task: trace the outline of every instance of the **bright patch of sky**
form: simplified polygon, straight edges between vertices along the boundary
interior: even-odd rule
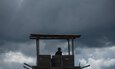
[[[86,48],[80,50],[84,52],[80,52],[82,53],[77,55],[76,53],[76,59],[77,57],[76,62],[80,62],[81,66],[84,66],[90,64],[90,67],[86,68],[87,69],[102,69],[102,67],[107,67],[114,66],[115,64],[115,52],[114,54],[115,50],[115,48],[113,45],[112,47],[100,48],[95,48],[97,49],[93,48],[88,49]],[[78,65],[78,64],[79,63],[75,64]],[[86,56],[85,58],[83,57]]]
[[[26,63],[24,62],[29,63],[34,63],[35,61],[35,59],[31,57],[26,56],[20,52],[9,52],[5,54],[5,55],[4,61],[7,62],[13,63],[11,62],[18,63]]]

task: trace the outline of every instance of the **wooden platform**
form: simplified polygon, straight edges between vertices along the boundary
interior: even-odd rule
[[[50,67],[52,68],[44,67],[38,67],[38,68],[35,66],[34,65],[32,69],[81,69],[81,67],[80,66],[72,67]]]

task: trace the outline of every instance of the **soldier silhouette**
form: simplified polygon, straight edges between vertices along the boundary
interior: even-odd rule
[[[60,47],[59,46],[57,53],[56,51],[55,55],[62,55],[62,52]]]

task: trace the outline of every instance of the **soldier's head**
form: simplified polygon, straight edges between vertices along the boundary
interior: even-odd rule
[[[61,51],[61,48],[59,46],[58,51]]]

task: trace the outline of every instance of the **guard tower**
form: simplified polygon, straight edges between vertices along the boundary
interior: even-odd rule
[[[36,41],[36,66],[32,66],[25,63],[24,64],[24,68],[27,69],[80,69],[90,66],[90,65],[85,66],[83,67],[79,66],[75,66],[74,63],[74,41],[76,38],[80,38],[82,36],[80,35],[52,35],[38,34],[31,34],[30,37],[30,39],[35,39]],[[67,48],[68,46],[68,55],[55,55],[51,56],[50,54],[48,55],[44,55],[40,54],[39,49],[40,51],[39,42],[41,40],[46,40],[47,38],[48,40],[55,39],[63,39],[67,40],[68,44]],[[71,52],[73,53],[70,53]]]

